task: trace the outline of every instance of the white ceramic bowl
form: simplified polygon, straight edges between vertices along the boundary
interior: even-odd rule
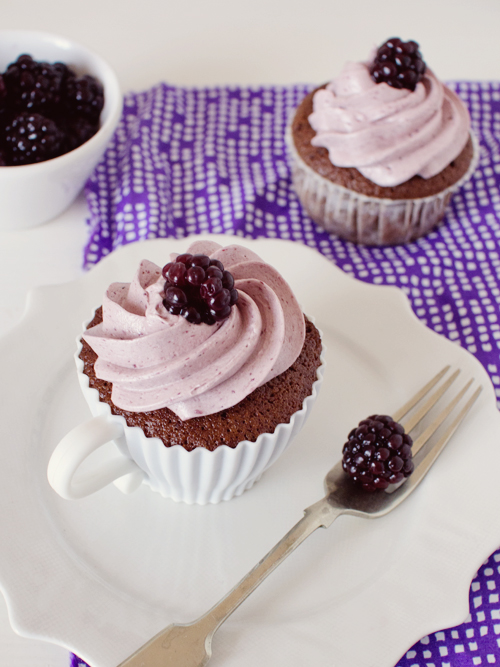
[[[102,156],[118,124],[122,109],[122,96],[116,75],[106,62],[86,48],[64,38],[41,32],[0,30],[0,72],[5,71],[6,67],[23,53],[31,55],[34,59],[50,62],[64,62],[79,75],[88,74],[95,76],[104,86],[105,103],[101,116],[101,127],[93,137],[75,150],[59,157],[32,165],[0,166],[0,231],[15,230],[36,226],[51,220],[67,208],[77,196]]]

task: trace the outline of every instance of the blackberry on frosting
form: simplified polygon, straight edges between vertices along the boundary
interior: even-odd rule
[[[184,317],[189,322],[195,324],[203,323],[211,325],[224,320],[230,315],[232,306],[238,301],[238,292],[234,285],[234,279],[231,273],[225,270],[221,261],[217,259],[211,259],[208,255],[200,254],[194,255],[187,253],[176,256],[174,261],[167,263],[162,270],[162,274],[165,279],[165,297],[163,301],[164,306],[170,313]]]
[[[417,84],[425,73],[426,65],[421,56],[418,43],[412,40],[404,42],[399,38],[391,38],[379,47],[370,69],[371,76],[376,83],[385,83],[397,89],[405,88],[414,91]]]

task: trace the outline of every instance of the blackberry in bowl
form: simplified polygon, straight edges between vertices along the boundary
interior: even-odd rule
[[[3,212],[0,225],[0,230],[14,230],[32,227],[48,221],[60,214],[73,202],[102,156],[119,122],[122,108],[122,97],[116,74],[99,56],[82,46],[60,37],[41,32],[0,30],[0,125],[2,138],[0,144],[0,202]]]
[[[100,117],[104,104],[104,90],[101,82],[91,75],[78,76],[74,69],[61,62],[50,63],[34,60],[30,54],[22,54],[0,74],[0,87],[2,91],[0,102],[0,151],[3,167],[38,163],[57,157],[75,149],[96,134],[100,126]]]

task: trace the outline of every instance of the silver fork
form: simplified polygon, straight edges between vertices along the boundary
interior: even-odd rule
[[[429,423],[413,442],[413,458],[442,425],[442,428],[428,449],[415,460],[415,469],[411,476],[395,488],[371,493],[358,489],[343,471],[341,460],[327,473],[324,483],[326,496],[306,509],[303,517],[243,579],[221,600],[205,614],[190,624],[172,624],[158,634],[117,667],[203,667],[211,657],[211,645],[214,634],[219,627],[265,578],[307,537],[319,527],[327,528],[342,514],[368,518],[377,518],[385,515],[403,502],[416,488],[427,473],[481,392],[482,386],[478,387],[462,407],[456,408],[473,384],[471,379],[437,415],[433,415]],[[423,420],[456,379],[461,370],[457,370],[444,380],[450,369],[447,365],[400,409],[391,415],[394,420],[400,422],[408,434]],[[428,395],[435,386],[435,391]]]

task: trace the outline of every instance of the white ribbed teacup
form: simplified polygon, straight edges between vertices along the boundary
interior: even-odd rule
[[[82,346],[79,338],[75,357],[80,385],[93,415],[91,419],[75,427],[59,442],[50,459],[47,472],[50,485],[64,499],[77,499],[85,497],[113,483],[124,493],[130,493],[144,483],[164,497],[191,504],[217,503],[240,495],[251,487],[284,451],[303,426],[317,397],[324,373],[324,356],[311,392],[304,401],[301,409],[294,413],[288,423],[278,425],[274,432],[261,434],[255,442],[243,441],[233,448],[223,445],[212,451],[200,447],[189,452],[178,444],[167,448],[159,438],[146,436],[140,427],[129,427],[122,416],[112,414],[108,403],[100,401],[98,391],[90,387],[88,377],[83,371],[84,365],[79,356]],[[116,445],[115,456],[84,470],[79,470],[87,457],[111,441]]]

